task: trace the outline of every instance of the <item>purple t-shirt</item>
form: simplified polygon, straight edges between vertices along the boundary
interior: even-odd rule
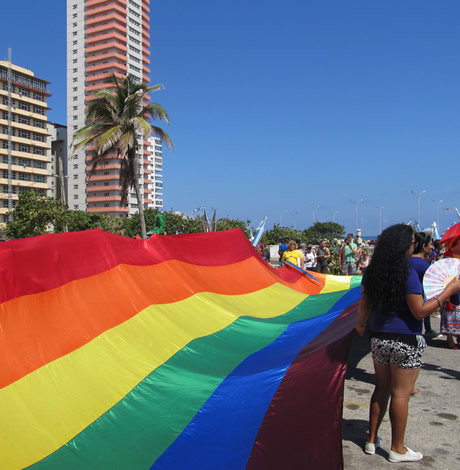
[[[390,312],[383,313],[371,312],[371,319],[370,328],[372,332],[383,332],[407,334],[421,334],[422,330],[423,320],[417,320],[412,314],[404,297]],[[423,295],[423,288],[418,273],[414,268],[409,266],[409,275],[406,284],[406,294],[418,294]]]
[[[420,257],[410,257],[408,261],[410,267],[411,267],[416,271],[419,276],[420,281],[423,282],[423,277],[427,269],[429,268],[430,264],[424,259]]]

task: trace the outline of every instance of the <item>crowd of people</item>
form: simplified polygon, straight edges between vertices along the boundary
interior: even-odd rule
[[[328,240],[324,239],[316,245],[312,242],[306,243],[296,240],[291,240],[284,238],[279,246],[279,265],[288,262],[308,271],[324,273],[328,273],[328,268],[331,257],[331,250],[328,246]],[[455,257],[460,258],[460,240],[452,240],[443,248],[438,240],[433,240],[431,233],[420,232],[414,234],[414,248],[408,261],[408,266],[416,272],[421,283],[426,270],[431,264],[444,257]],[[451,302],[447,301],[434,312],[433,316],[441,316],[440,333],[431,327],[431,315],[424,316],[423,321],[425,338],[431,340],[445,335],[447,339],[447,346],[452,349],[460,349],[459,339],[460,333],[460,307]],[[338,250],[339,254],[338,259],[340,272],[345,275],[364,275],[371,263],[371,257],[366,248],[359,249],[357,244],[353,238],[353,234],[349,233]],[[258,252],[265,261],[270,262],[270,254],[269,247],[262,243],[256,247]],[[418,390],[414,389],[414,394]]]
[[[325,273],[329,273],[329,264],[331,257],[331,249],[328,245],[329,241],[325,239],[320,240],[319,244],[314,245],[313,242],[305,243],[298,240],[290,240],[286,238],[281,240],[278,251],[279,259],[279,266],[288,261],[306,270],[316,272]],[[352,234],[348,234],[342,245],[339,249],[339,258],[340,272],[346,275],[363,274],[368,266],[370,258],[366,249],[358,249]],[[258,252],[266,261],[270,261],[270,255],[265,244],[259,244],[257,248]]]

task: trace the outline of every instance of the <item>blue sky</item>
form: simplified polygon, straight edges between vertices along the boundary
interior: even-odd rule
[[[326,221],[335,220],[354,232],[358,206],[358,224],[364,235],[376,235],[379,230],[379,205],[382,227],[417,217],[417,195],[426,190],[420,198],[421,228],[435,221],[438,206],[441,231],[457,219],[453,211],[443,210],[460,204],[460,88],[459,31],[460,3],[456,0],[387,0],[383,1],[351,0],[222,1],[210,0],[151,0],[152,83],[164,83],[165,89],[155,94],[152,99],[164,105],[170,116],[169,132],[176,150],[164,152],[164,208],[190,213],[200,206],[217,209],[218,216],[252,220],[254,226],[266,215],[270,226],[276,223],[301,229],[310,226],[313,220]],[[24,1],[2,4],[3,29],[0,41],[0,59],[7,59],[8,48],[12,48],[13,63],[31,69],[38,77],[52,81],[49,120],[66,125],[66,0]]]

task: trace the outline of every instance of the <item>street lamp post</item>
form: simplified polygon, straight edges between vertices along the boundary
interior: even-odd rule
[[[381,212],[384,207],[385,206],[376,206],[377,210],[378,208],[379,214],[379,233],[380,235],[382,231],[381,220]]]
[[[295,231],[296,227],[296,217],[299,211],[298,210],[293,212],[292,211],[293,223],[293,228]]]
[[[354,200],[349,201],[355,204],[355,218],[356,232],[354,233],[357,233],[358,229],[358,208],[360,203],[364,201],[364,199],[362,198],[356,201]]]
[[[417,224],[421,225],[420,224],[420,199],[422,195],[422,194],[426,192],[426,190],[423,190],[417,195],[415,191],[411,191],[411,195],[412,194],[416,197],[417,201]]]
[[[444,200],[435,201],[437,200],[433,200],[431,201],[436,203],[436,221],[437,227],[439,230],[439,206],[443,201]]]
[[[321,205],[317,204],[313,206],[312,207],[313,211],[312,212],[312,222],[314,225],[315,221],[315,213],[316,209],[320,207],[320,206]]]
[[[333,212],[332,221],[335,222],[336,222],[335,218],[337,213],[340,211],[336,210],[334,211]]]

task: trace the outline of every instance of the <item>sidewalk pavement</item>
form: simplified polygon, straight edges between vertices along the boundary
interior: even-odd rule
[[[409,406],[409,416],[406,431],[406,445],[414,450],[424,453],[423,461],[394,464],[387,460],[391,442],[391,430],[388,413],[382,423],[379,434],[383,438],[381,446],[374,455],[366,455],[362,449],[366,439],[369,407],[369,402],[374,386],[374,373],[368,336],[360,337],[355,333],[352,344],[348,364],[348,370],[345,383],[343,417],[343,450],[345,470],[355,470],[384,469],[397,466],[398,470],[425,468],[437,470],[456,470],[460,468],[460,455],[459,451],[460,437],[459,421],[460,411],[460,350],[451,350],[447,348],[445,337],[430,341],[423,355],[424,366],[421,371],[416,385],[420,393],[412,397]],[[432,317],[432,327],[439,332],[439,319]]]

